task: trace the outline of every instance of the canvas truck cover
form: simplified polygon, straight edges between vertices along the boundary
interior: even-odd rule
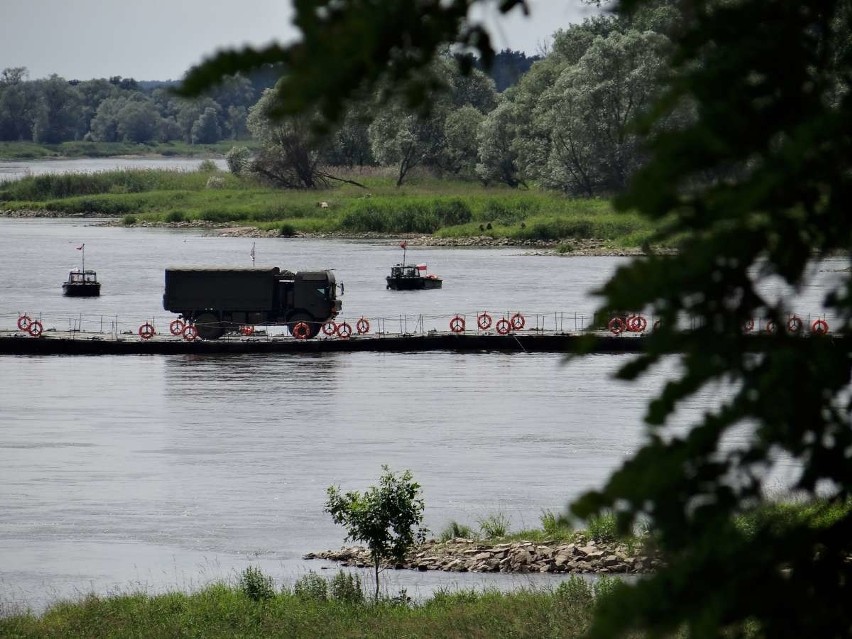
[[[195,268],[166,268],[165,273],[165,290],[163,300],[164,309],[173,312],[180,312],[205,309],[216,309],[222,311],[268,311],[275,305],[276,285],[280,271],[278,267],[256,268],[233,268],[229,269],[197,267]]]

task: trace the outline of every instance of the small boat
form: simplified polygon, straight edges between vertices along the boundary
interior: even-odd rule
[[[62,285],[64,295],[70,297],[90,297],[99,296],[101,285],[98,281],[96,272],[93,270],[85,270],[85,244],[76,248],[82,252],[82,268],[70,271],[68,278]]]
[[[408,244],[404,241],[399,244],[403,251],[403,262],[395,265],[391,268],[391,274],[386,277],[387,289],[396,290],[416,290],[437,289],[442,288],[443,279],[433,274],[426,274],[427,268],[427,264],[405,264],[405,251]]]

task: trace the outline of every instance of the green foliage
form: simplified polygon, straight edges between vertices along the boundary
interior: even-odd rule
[[[122,224],[126,226],[131,226],[136,225],[138,221],[136,217],[132,215],[126,215],[122,217]]]
[[[561,537],[573,533],[573,528],[569,520],[565,516],[556,514],[551,511],[544,511],[540,517],[540,522],[543,530],[546,535],[557,537]]]
[[[468,526],[452,520],[442,531],[439,536],[439,540],[443,542],[449,541],[456,538],[471,539],[476,538],[476,535],[472,529]]]
[[[210,159],[203,159],[200,163],[197,169],[199,172],[206,173],[211,173],[219,171],[218,167],[214,161]]]
[[[481,536],[487,539],[500,538],[505,537],[508,533],[510,524],[508,519],[505,514],[501,512],[496,512],[478,520]]]
[[[555,593],[557,597],[564,601],[566,605],[584,608],[590,608],[594,602],[595,592],[591,583],[586,579],[578,575],[572,575],[566,580],[561,582],[556,589]]]
[[[294,237],[297,233],[294,225],[290,223],[282,223],[279,227],[279,235],[282,237]]]
[[[370,551],[374,562],[376,583],[375,597],[379,597],[379,570],[381,562],[389,560],[401,562],[409,549],[417,542],[423,542],[426,531],[422,526],[424,504],[420,494],[420,485],[414,481],[409,470],[397,475],[384,465],[378,488],[373,486],[362,494],[353,490],[342,495],[338,487],[332,486],[327,489],[327,501],[324,509],[331,515],[334,522],[347,528],[347,540],[364,542]]]
[[[337,600],[349,603],[358,604],[364,602],[364,593],[360,576],[356,574],[344,572],[341,569],[332,579],[329,585],[329,590],[331,597]]]
[[[250,599],[254,601],[262,601],[270,599],[275,596],[274,583],[271,577],[266,575],[257,567],[249,566],[240,574],[239,586],[240,590]]]
[[[587,524],[587,532],[589,537],[594,540],[604,542],[610,542],[614,541],[619,537],[615,515],[608,512],[604,512],[589,517]]]
[[[298,579],[294,585],[294,592],[295,596],[303,600],[324,601],[328,600],[328,582],[313,571],[310,571]]]

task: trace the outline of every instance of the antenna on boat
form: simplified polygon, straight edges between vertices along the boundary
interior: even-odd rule
[[[403,250],[403,258],[402,263],[404,267],[405,264],[405,256],[407,245],[407,241],[403,240],[399,245]]]
[[[82,252],[82,272],[85,273],[85,243],[84,243],[77,247],[76,248]]]

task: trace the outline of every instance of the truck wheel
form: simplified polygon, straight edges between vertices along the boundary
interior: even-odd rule
[[[217,339],[223,335],[224,329],[216,316],[211,313],[203,313],[196,318],[195,324],[199,338],[206,340],[213,340]]]
[[[287,328],[292,336],[294,334],[294,330],[297,324],[302,323],[306,324],[308,327],[308,335],[303,339],[311,339],[316,336],[320,329],[320,325],[316,322],[313,321],[311,317],[304,313],[300,313],[291,317],[289,322],[287,324]]]

